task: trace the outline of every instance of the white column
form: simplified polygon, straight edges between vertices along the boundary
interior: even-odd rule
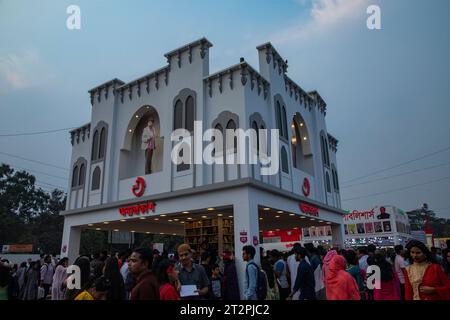
[[[236,266],[241,298],[243,297],[245,287],[246,269],[246,263],[242,258],[242,248],[246,245],[251,245],[255,247],[256,253],[254,260],[259,265],[260,263],[259,250],[259,220],[258,211],[257,194],[246,188],[234,201],[233,207],[234,211],[234,244],[236,260]],[[241,236],[241,232],[246,233],[246,242],[241,241]],[[258,240],[258,244],[256,247],[253,242],[254,236]],[[245,237],[244,233],[242,237]]]
[[[332,232],[332,246],[335,247],[342,249],[344,248],[344,228],[343,224],[334,224],[331,226]]]
[[[62,243],[61,252],[61,257],[69,257],[69,264],[73,264],[75,260],[79,255],[81,232],[82,231],[80,227],[72,226],[66,217],[65,219],[64,226]]]

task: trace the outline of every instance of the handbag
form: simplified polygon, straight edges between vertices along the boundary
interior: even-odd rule
[[[38,287],[37,298],[37,300],[40,300],[45,298],[45,291],[43,287]]]

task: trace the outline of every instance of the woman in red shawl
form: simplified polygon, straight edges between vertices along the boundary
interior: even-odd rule
[[[328,267],[327,277],[325,282],[326,290],[326,296],[327,300],[360,300],[360,295],[359,291],[358,286],[355,280],[349,273],[345,271],[346,261],[344,257],[339,255],[335,255],[332,259]]]
[[[407,245],[407,256],[411,264],[406,267],[405,276],[405,300],[450,300],[450,281],[443,271],[440,265],[436,263],[429,249],[421,242],[416,240],[412,240]]]

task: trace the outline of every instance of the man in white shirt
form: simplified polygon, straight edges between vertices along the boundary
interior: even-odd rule
[[[404,252],[403,247],[402,245],[398,245],[394,247],[396,254],[396,255],[394,263],[394,267],[399,279],[401,292],[402,300],[404,300],[404,295],[405,291],[404,289],[405,279],[404,275],[405,267],[405,262],[403,256]]]
[[[367,248],[365,247],[361,247],[357,248],[357,253],[359,268],[365,272],[367,271],[368,265],[367,260],[368,256],[367,253]]]
[[[290,293],[289,284],[287,276],[287,270],[286,263],[283,259],[282,254],[277,250],[273,250],[272,253],[274,260],[276,261],[274,265],[274,269],[279,287],[280,295],[280,300],[286,300]]]
[[[299,265],[299,261],[296,260],[295,248],[301,248],[301,244],[296,242],[293,246],[293,250],[291,252],[292,254],[288,256],[287,261],[287,269],[288,273],[290,276],[291,287],[291,291],[292,293],[294,287],[297,275],[297,270]],[[298,300],[300,295],[300,291],[298,291],[293,295],[292,299],[294,300]],[[309,265],[310,263],[309,258],[306,255],[305,260]]]

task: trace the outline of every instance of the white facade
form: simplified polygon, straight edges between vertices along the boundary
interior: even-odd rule
[[[235,248],[242,290],[244,265],[240,258],[241,247],[259,238],[260,224],[268,228],[273,224],[290,226],[293,222],[301,227],[319,223],[332,225],[334,243],[343,245],[343,231],[336,157],[337,140],[327,133],[325,120],[326,104],[316,91],[307,93],[286,75],[288,66],[270,43],[258,47],[259,72],[244,61],[214,74],[209,74],[209,49],[213,44],[203,38],[166,54],[168,65],[152,73],[127,83],[114,79],[91,90],[92,115],[90,123],[71,132],[73,145],[71,163],[72,170],[65,218],[62,253],[73,260],[78,254],[81,229],[87,228],[116,229],[141,232],[182,234],[182,226],[164,220],[184,212],[207,212],[207,207],[232,213],[234,220]],[[182,110],[180,126],[189,128],[191,121],[203,121],[203,129],[234,127],[246,130],[254,126],[259,129],[280,129],[280,170],[276,175],[260,176],[260,165],[239,164],[233,165],[192,165],[180,171],[171,161],[172,142],[169,137],[179,122],[174,110]],[[140,147],[142,131],[149,117],[153,118],[157,136],[152,162],[152,173],[145,176],[144,167],[145,156]],[[165,217],[155,222],[143,221],[134,216],[125,218],[118,213],[118,208],[151,200],[156,203],[156,209],[149,217]],[[142,196],[136,197],[131,190],[138,176],[145,180],[146,187]],[[313,217],[299,210],[300,201],[318,209],[317,215]],[[284,216],[277,218],[263,216],[265,206],[272,212],[283,212]],[[307,178],[311,191],[307,194],[301,190]],[[249,240],[243,244],[239,236],[245,230]]]

